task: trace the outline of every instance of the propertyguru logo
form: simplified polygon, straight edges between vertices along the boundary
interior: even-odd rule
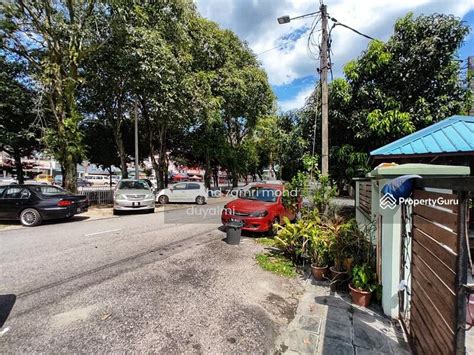
[[[421,199],[414,199],[410,197],[407,198],[401,197],[397,200],[391,193],[386,193],[381,197],[380,202],[380,207],[383,209],[394,209],[400,204],[404,204],[412,206],[420,206],[418,205],[427,206],[449,206],[458,204],[458,199],[446,199],[442,197],[439,197],[435,199],[431,198]]]

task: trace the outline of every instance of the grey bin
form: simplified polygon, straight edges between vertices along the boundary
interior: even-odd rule
[[[226,224],[226,240],[227,244],[234,245],[238,245],[240,244],[241,234],[241,230],[244,225],[243,222],[239,221],[232,221]]]

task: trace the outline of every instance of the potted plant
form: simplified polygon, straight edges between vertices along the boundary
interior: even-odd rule
[[[359,306],[367,307],[370,303],[373,292],[376,288],[375,278],[373,270],[369,264],[355,265],[352,270],[352,281],[349,285],[350,292],[353,303]]]
[[[344,260],[346,256],[346,251],[349,246],[348,232],[351,226],[350,222],[345,221],[343,217],[336,215],[324,222],[323,226],[326,232],[332,241],[330,247],[330,253],[334,261],[334,265],[330,267],[330,269],[333,281],[341,281],[349,279],[349,275],[344,267]]]
[[[319,229],[315,228],[313,232],[310,237],[310,241],[309,250],[312,262],[311,267],[311,271],[315,280],[319,281],[323,281],[327,279],[328,274],[329,270],[329,264],[330,256],[329,252],[330,246],[330,240],[329,236],[325,234]]]
[[[311,231],[313,227],[313,223],[302,220],[298,220],[294,223],[290,222],[288,218],[284,216],[284,225],[277,225],[278,233],[275,237],[275,243],[295,264],[299,264],[302,259],[307,252],[308,238],[309,231]]]

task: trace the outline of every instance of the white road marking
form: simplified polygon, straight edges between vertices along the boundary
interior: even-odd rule
[[[119,231],[123,230],[121,229],[112,229],[114,230],[109,230],[98,232],[87,234],[84,235],[86,236],[91,236],[107,233]]]

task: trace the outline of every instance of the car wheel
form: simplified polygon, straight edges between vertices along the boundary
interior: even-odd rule
[[[206,203],[204,202],[206,202],[204,197],[203,196],[199,196],[195,198],[197,199],[195,200],[198,205],[202,205]]]
[[[161,195],[158,199],[158,201],[160,204],[164,204],[163,205],[168,203],[169,202],[169,198],[165,195]]]
[[[28,209],[23,210],[20,215],[20,219],[21,223],[25,226],[30,227],[38,225],[42,222],[42,218],[39,212],[35,209],[31,208],[26,208]]]
[[[268,231],[270,236],[275,237],[277,233],[276,234],[276,230],[273,226],[275,225],[273,224],[279,224],[280,222],[279,218],[277,217],[275,217],[272,221],[269,231]]]

